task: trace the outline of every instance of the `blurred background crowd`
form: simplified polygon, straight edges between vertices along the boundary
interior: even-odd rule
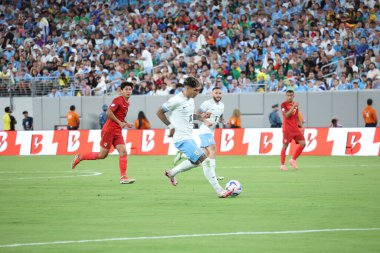
[[[159,95],[176,94],[182,90],[184,78],[189,75],[198,77],[203,85],[202,94],[209,94],[214,86],[220,86],[224,92],[233,93],[266,92],[283,92],[289,89],[302,92],[319,92],[347,90],[380,89],[380,5],[378,1],[366,0],[307,1],[297,0],[264,0],[260,1],[244,0],[199,1],[195,0],[144,0],[111,0],[107,1],[81,0],[72,1],[66,0],[3,0],[0,9],[0,96],[47,96],[51,97],[112,95],[118,93],[120,82],[126,80],[134,83],[133,95]]]

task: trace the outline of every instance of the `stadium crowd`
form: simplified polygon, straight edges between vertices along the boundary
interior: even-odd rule
[[[203,94],[209,94],[214,86],[221,86],[224,92],[235,93],[258,92],[283,92],[289,89],[311,92],[315,91],[380,89],[380,3],[373,0],[350,0],[330,1],[272,0],[252,1],[242,0],[200,1],[178,0],[130,1],[60,0],[34,0],[30,1],[8,0],[0,4],[0,95],[7,96],[11,93],[15,95],[82,96],[116,94],[123,79],[134,83],[133,95],[154,95],[175,94],[182,90],[184,78],[189,75],[198,77],[203,85]],[[38,84],[38,92],[34,91]]]

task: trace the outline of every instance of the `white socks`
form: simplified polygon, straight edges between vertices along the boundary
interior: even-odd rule
[[[198,166],[198,165],[193,164],[189,161],[191,160],[186,160],[184,161],[172,169],[170,171],[170,176],[174,177],[177,174],[191,169]]]
[[[214,189],[217,193],[223,190],[218,181],[215,172],[215,159],[212,159],[208,158],[202,162],[203,170],[205,176]]]

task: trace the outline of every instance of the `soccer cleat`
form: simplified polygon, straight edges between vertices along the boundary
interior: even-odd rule
[[[126,176],[122,176],[120,179],[120,184],[131,184],[135,182],[135,179],[131,178],[129,178]]]
[[[234,189],[230,189],[232,190],[222,190],[218,193],[218,197],[221,198],[226,198],[230,196],[231,196],[234,191]]]
[[[288,167],[287,169],[286,165],[281,165],[280,169],[283,171],[288,171]]]
[[[222,176],[216,176],[218,181],[224,180],[224,177]]]
[[[81,159],[80,158],[80,154],[79,154],[75,155],[75,156],[72,162],[72,169],[76,169],[74,168],[80,163]]]
[[[181,151],[177,151],[176,155],[173,162],[174,166],[181,160],[182,156],[182,152]]]
[[[290,158],[289,163],[293,168],[297,170],[298,168],[297,163],[296,165],[296,160],[292,159],[291,160]]]
[[[170,176],[169,173],[169,171],[165,171],[164,175],[169,179],[169,181],[173,186],[177,186],[178,183],[177,182],[174,176]]]

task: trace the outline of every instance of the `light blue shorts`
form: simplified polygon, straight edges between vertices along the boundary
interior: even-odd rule
[[[183,140],[185,141],[181,141],[174,143],[175,147],[179,150],[186,155],[186,156],[192,163],[196,163],[199,159],[204,153],[201,148],[199,148],[196,144],[194,140]]]
[[[215,145],[214,135],[209,133],[205,133],[207,134],[201,134],[199,135],[201,142],[201,148],[205,148],[211,146],[211,145]]]

